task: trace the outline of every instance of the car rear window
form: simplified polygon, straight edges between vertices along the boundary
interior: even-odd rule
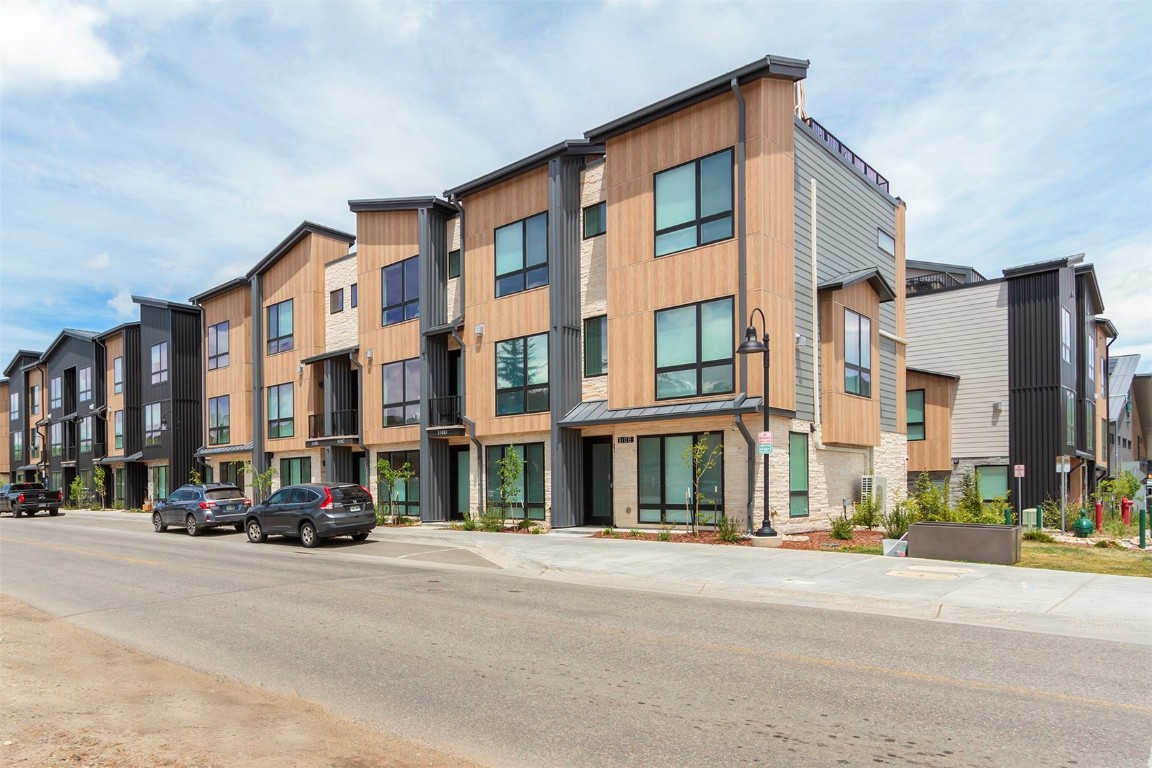
[[[371,497],[364,489],[359,486],[351,485],[331,487],[330,492],[334,502],[355,503],[371,503]]]
[[[205,494],[206,498],[210,500],[218,500],[239,498],[243,498],[243,493],[236,487],[224,488],[218,488],[207,490]]]
[[[39,483],[13,483],[10,488],[13,491],[38,490],[45,490],[44,486]]]

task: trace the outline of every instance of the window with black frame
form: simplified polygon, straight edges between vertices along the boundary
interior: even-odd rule
[[[407,467],[413,474],[407,478],[396,478],[391,489],[391,497],[383,473],[378,473],[377,500],[386,506],[391,502],[395,509],[395,514],[407,517],[420,518],[420,495],[419,491],[420,465],[419,450],[405,451],[383,452],[377,454],[378,461],[384,461],[391,470],[398,472]],[[387,511],[392,514],[392,508]]]
[[[114,413],[114,448],[121,451],[124,447],[124,410],[119,410]]]
[[[77,378],[78,384],[78,402],[84,402],[91,401],[93,397],[93,376],[91,367],[84,367],[79,369]]]
[[[93,417],[89,416],[81,419],[79,423],[79,451],[83,454],[88,454],[93,452]]]
[[[729,296],[720,299],[661,310],[655,313],[656,379],[656,399],[660,400],[734,392],[733,302]]]
[[[421,369],[419,357],[407,360],[392,362],[381,366],[383,414],[383,427],[389,427],[420,423],[420,401]]]
[[[587,239],[606,233],[606,203],[604,201],[588,206],[583,209],[583,238]]]
[[[845,392],[863,397],[871,397],[871,319],[846,308],[844,318],[844,348]]]
[[[498,298],[549,284],[548,251],[548,213],[544,212],[495,229],[495,295]]]
[[[419,280],[418,255],[382,268],[382,326],[387,326],[419,318]]]
[[[549,340],[547,332],[536,335],[505,340],[495,343],[496,383],[496,415],[500,416],[527,413],[543,412],[549,410]]]
[[[208,431],[209,445],[227,445],[230,441],[230,396],[226,395],[208,399],[208,407],[209,427]]]
[[[168,357],[168,342],[165,341],[152,346],[151,349],[151,383],[155,385],[161,383],[168,381],[169,368]]]
[[[637,437],[638,468],[638,522],[654,524],[684,524],[688,522],[688,510],[699,492],[699,508],[702,519],[696,522],[714,521],[724,512],[723,483],[723,437],[719,434],[693,434]]]
[[[123,392],[123,357],[116,357],[114,360],[114,369],[113,373],[114,383],[114,393],[118,394]]]
[[[541,521],[545,519],[544,464],[544,443],[534,443],[523,445],[486,446],[485,454],[487,501],[489,506],[498,506],[501,502],[500,490],[501,486],[500,470],[501,464],[511,453],[516,453],[523,463],[523,470],[516,482],[512,484],[512,491],[507,501],[508,505],[504,512],[505,517],[512,519],[525,519]]]
[[[281,458],[280,465],[280,485],[282,486],[310,483],[312,479],[310,457]]]
[[[269,386],[267,392],[267,435],[269,439],[292,437],[294,433],[294,392],[292,383]]]
[[[152,403],[144,405],[144,446],[157,446],[161,444],[161,434],[162,430],[161,426],[162,416],[160,403]]]
[[[597,316],[584,319],[584,377],[605,376],[608,372],[607,323],[607,315]]]
[[[56,409],[62,408],[62,381],[61,377],[54,377],[50,379],[50,409]]]
[[[926,439],[925,426],[925,389],[907,390],[907,405],[906,409],[907,441],[922,441]]]
[[[272,355],[292,350],[294,346],[293,300],[289,299],[267,307],[266,329],[267,347],[267,354]]]
[[[208,369],[212,370],[227,367],[230,360],[229,321],[224,321],[209,327],[207,335],[208,359]]]
[[[733,153],[731,149],[726,149],[655,174],[655,256],[659,257],[734,237]]]

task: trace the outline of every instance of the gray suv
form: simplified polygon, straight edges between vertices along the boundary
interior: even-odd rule
[[[301,484],[279,488],[265,503],[251,507],[244,522],[248,538],[253,543],[263,543],[269,534],[300,538],[304,547],[316,547],[326,538],[349,535],[356,541],[363,541],[376,526],[376,521],[372,495],[361,486],[353,484]]]
[[[220,483],[188,484],[177,489],[166,499],[155,506],[152,516],[155,532],[163,532],[171,525],[184,527],[190,536],[195,536],[207,528],[229,525],[234,526],[237,531],[243,531],[245,517],[251,505],[241,489],[233,485]]]

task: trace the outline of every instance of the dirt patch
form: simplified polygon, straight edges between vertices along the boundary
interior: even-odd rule
[[[223,768],[227,766],[323,768],[453,768],[475,764],[394,739],[333,716],[322,707],[297,698],[272,694],[191,670],[123,648],[103,638],[47,616],[8,596],[0,596],[0,745],[0,764],[7,766],[98,766],[102,768]]]
[[[851,540],[840,540],[832,538],[830,531],[818,531],[787,537],[782,544],[783,548],[789,549],[835,551],[847,547],[853,547],[870,546],[881,547],[884,536],[883,531],[860,529],[854,531]]]

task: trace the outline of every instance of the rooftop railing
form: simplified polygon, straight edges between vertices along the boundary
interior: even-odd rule
[[[950,273],[938,272],[906,278],[906,295],[926,293],[965,284]]]
[[[821,140],[831,149],[842,157],[886,193],[889,193],[889,181],[842,142],[834,135],[812,118],[808,117],[803,120]]]

